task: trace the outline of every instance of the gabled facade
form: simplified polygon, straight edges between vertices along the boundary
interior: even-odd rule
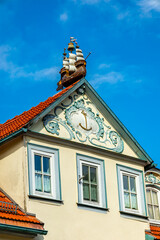
[[[146,231],[146,233],[154,239],[160,239],[160,171],[158,168],[154,167],[153,167],[146,171],[145,176],[146,187],[147,201],[147,205],[149,218],[150,226],[150,231]]]
[[[130,240],[135,239],[140,240],[145,239],[145,235],[150,229],[147,210],[145,185],[144,182],[144,168],[153,164],[152,160],[95,91],[84,77],[77,81],[77,75],[83,73],[79,70],[85,67],[85,59],[77,59],[74,75],[67,75],[68,68],[65,64],[61,71],[61,79],[58,84],[58,88],[67,87],[54,96],[7,122],[0,125],[0,134],[1,138],[0,143],[0,180],[2,188],[9,193],[14,200],[27,212],[31,212],[36,213],[37,217],[45,223],[45,229],[49,231],[45,237],[40,235],[35,239],[60,239],[90,239],[95,240],[102,239],[117,239]],[[82,53],[78,50],[78,56],[82,57]]]

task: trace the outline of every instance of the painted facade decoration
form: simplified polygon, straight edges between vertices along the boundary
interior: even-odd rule
[[[106,149],[108,149],[122,154],[124,148],[124,144],[122,139],[116,131],[112,130],[111,126],[106,125],[103,118],[100,117],[98,112],[93,111],[92,107],[90,107],[91,103],[87,97],[83,94],[85,93],[84,88],[78,88],[77,93],[72,96],[69,96],[70,103],[66,105],[62,103],[54,109],[54,114],[50,114],[46,115],[43,119],[43,123],[46,130],[54,135],[59,136],[61,130],[61,126],[63,126],[70,136],[65,139],[71,140],[76,139],[82,143],[88,142],[94,146],[100,147]],[[62,110],[64,115],[62,119],[58,114],[58,110]]]
[[[152,168],[147,171],[145,175],[146,191],[146,197],[148,213],[149,221],[150,225],[150,229],[148,232],[146,229],[146,236],[150,237],[151,238],[146,238],[146,240],[151,239],[151,240],[160,239],[160,169],[159,169],[154,166]]]
[[[160,184],[160,179],[159,179],[154,175],[151,173],[149,174],[145,177],[145,179],[146,183],[159,184]]]

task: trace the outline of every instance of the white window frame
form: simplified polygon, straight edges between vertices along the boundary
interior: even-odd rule
[[[120,211],[137,215],[140,215],[147,216],[147,212],[146,205],[145,196],[144,185],[143,172],[139,170],[117,164],[117,177],[118,185],[119,199]],[[126,208],[125,205],[124,198],[123,179],[123,175],[127,175],[133,177],[135,177],[136,186],[137,200],[138,209],[136,210],[137,209]]]
[[[157,188],[153,186],[154,187],[150,186],[146,186],[146,191],[147,189],[152,190],[157,192],[158,201],[159,207],[159,214],[160,212],[160,192]],[[150,223],[160,224],[160,220],[156,219],[151,219],[150,216],[149,219]],[[147,212],[148,210],[148,201],[147,203]],[[149,213],[148,215],[149,216]]]
[[[78,193],[78,203],[83,204],[89,206],[91,206],[103,208],[107,208],[107,202],[106,191],[105,174],[104,169],[105,169],[104,165],[104,161],[102,160],[86,156],[79,154],[77,154],[77,175]],[[82,166],[83,164],[87,165],[92,167],[92,166],[97,168],[97,174],[98,192],[98,202],[96,202],[85,200],[83,198],[83,181],[82,170]]]
[[[30,196],[34,196],[51,199],[60,200],[61,200],[61,187],[60,178],[59,159],[59,154],[57,149],[55,149],[38,145],[32,144],[28,144],[28,153],[29,173],[29,194]],[[35,186],[35,160],[34,156],[37,154],[38,155],[45,156],[49,158],[50,158],[50,165],[51,183],[51,193],[36,191]]]

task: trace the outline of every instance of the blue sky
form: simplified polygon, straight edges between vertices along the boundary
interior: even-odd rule
[[[0,99],[1,103],[0,108],[1,115],[0,122],[1,123],[27,110],[56,93],[56,84],[60,78],[59,71],[62,66],[62,58],[63,48],[67,46],[70,36],[77,38],[79,44],[86,58],[90,50],[92,53],[87,60],[87,74],[86,78],[137,140],[160,168],[159,144],[160,132],[159,126],[160,112],[160,41],[160,0],[68,0],[64,1],[58,0],[29,0],[25,1],[19,0],[0,0],[0,78],[1,90]]]

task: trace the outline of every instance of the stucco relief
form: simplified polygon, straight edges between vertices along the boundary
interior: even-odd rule
[[[160,184],[160,179],[152,173],[151,173],[147,175],[146,174],[145,180],[147,183],[158,184]]]
[[[50,114],[46,115],[43,119],[43,123],[47,131],[53,134],[58,136],[60,135],[61,127],[65,128],[65,131],[67,131],[69,137],[65,139],[71,140],[75,139],[82,143],[89,143],[95,146],[121,153],[124,149],[124,144],[122,139],[117,132],[112,129],[111,126],[106,125],[104,119],[99,115],[98,110],[96,113],[93,109],[92,103],[89,100],[84,93],[85,88],[81,88],[77,90],[77,93],[69,97],[69,103],[67,104],[62,103],[54,109],[54,114]],[[58,113],[59,109],[62,113],[64,117],[60,117]]]

